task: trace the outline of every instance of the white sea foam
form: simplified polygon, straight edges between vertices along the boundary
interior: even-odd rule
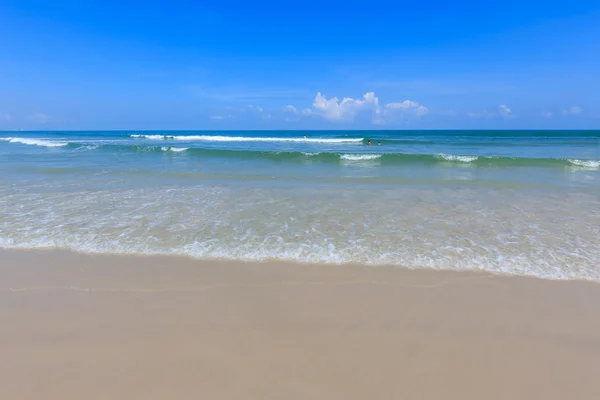
[[[6,141],[12,143],[16,143],[28,145],[32,145],[46,147],[62,147],[68,145],[68,142],[60,141],[53,141],[45,139],[33,139],[29,138],[11,137],[6,138],[0,138],[0,140]]]
[[[573,159],[569,159],[568,162],[579,167],[589,168],[592,169],[596,169],[600,168],[600,160],[587,160]]]
[[[472,189],[440,191],[436,189],[402,188],[381,191],[374,197],[372,191],[335,188],[314,190],[254,189],[202,185],[185,187],[172,186],[165,190],[155,187],[115,190],[47,191],[45,186],[40,192],[34,187],[0,188],[0,197],[7,200],[0,208],[0,248],[62,248],[94,253],[179,254],[204,259],[218,258],[251,261],[279,260],[326,263],[357,263],[369,265],[395,265],[412,268],[476,270],[534,276],[552,279],[600,279],[597,213],[599,209],[597,196],[585,193],[560,193],[541,196],[511,191],[511,201],[507,203],[504,190],[483,191]],[[520,218],[512,218],[516,205]]]
[[[167,140],[175,138],[173,136],[163,135],[148,135],[134,134],[130,136],[133,138],[145,139],[152,140]]]
[[[438,154],[437,157],[447,161],[462,162],[469,163],[477,160],[479,156],[466,156],[447,154],[445,154],[441,153],[443,154]]]
[[[85,151],[89,151],[97,149],[100,146],[98,145],[83,145],[79,147],[74,150],[80,152]]]
[[[189,149],[187,148],[181,148],[173,147],[167,146],[169,147],[161,147],[161,150],[164,151],[179,152],[183,152]]]
[[[363,161],[374,160],[378,159],[383,155],[377,154],[344,154],[340,156],[340,159],[350,161]]]
[[[253,137],[231,136],[196,135],[182,136],[149,135],[148,135],[131,135],[132,138],[139,138],[151,140],[170,140],[193,141],[229,142],[280,142],[303,143],[328,143],[332,144],[339,143],[360,143],[364,140],[361,138],[337,138],[333,139],[323,138],[288,138],[266,137]]]
[[[303,155],[311,157],[312,156],[316,156],[322,153],[316,152],[302,152]]]

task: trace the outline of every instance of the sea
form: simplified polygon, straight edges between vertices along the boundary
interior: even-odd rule
[[[66,249],[90,253],[183,255],[201,259],[260,261],[281,260],[305,263],[384,265],[411,268],[467,270],[565,280],[600,280],[600,131],[333,131],[88,131],[0,132],[0,249]]]

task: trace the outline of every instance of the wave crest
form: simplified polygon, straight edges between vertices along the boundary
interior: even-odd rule
[[[180,148],[168,146],[164,147],[161,147],[161,150],[164,151],[179,152],[183,152],[189,149],[187,148]]]
[[[464,156],[460,155],[444,154],[442,153],[435,156],[446,161],[461,162],[469,163],[478,160],[478,156]]]
[[[362,143],[364,139],[360,138],[288,138],[266,137],[224,136],[201,135],[179,136],[154,135],[144,135],[136,134],[129,137],[150,140],[170,140],[193,141],[235,142],[280,142],[303,143],[328,143],[332,144],[337,143]]]
[[[588,160],[572,159],[568,159],[567,161],[572,164],[576,166],[581,167],[593,169],[597,169],[600,168],[600,160]]]
[[[35,139],[15,137],[9,137],[7,138],[0,138],[0,140],[6,141],[10,143],[16,143],[28,145],[32,145],[44,147],[60,147],[67,146],[68,142],[57,141],[53,141],[41,139]]]
[[[380,154],[344,154],[340,156],[340,159],[350,161],[362,161],[373,160],[381,158],[383,156]]]

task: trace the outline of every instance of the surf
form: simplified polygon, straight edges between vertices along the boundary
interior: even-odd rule
[[[8,137],[6,138],[0,138],[0,140],[5,141],[11,143],[36,146],[43,147],[63,147],[68,145],[68,142],[62,141],[56,141],[44,139],[39,139],[16,137]]]
[[[135,134],[130,137],[136,139],[159,140],[194,141],[215,142],[251,142],[294,143],[328,143],[333,144],[337,143],[341,144],[346,143],[362,143],[365,138],[308,138],[298,137],[294,138],[272,137],[257,137],[235,136],[193,135],[147,135]]]

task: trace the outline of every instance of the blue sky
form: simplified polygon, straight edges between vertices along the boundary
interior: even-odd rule
[[[306,1],[289,3],[278,1],[165,2],[65,1],[0,1],[0,129],[480,129],[600,129],[600,1],[467,1],[391,2]]]

